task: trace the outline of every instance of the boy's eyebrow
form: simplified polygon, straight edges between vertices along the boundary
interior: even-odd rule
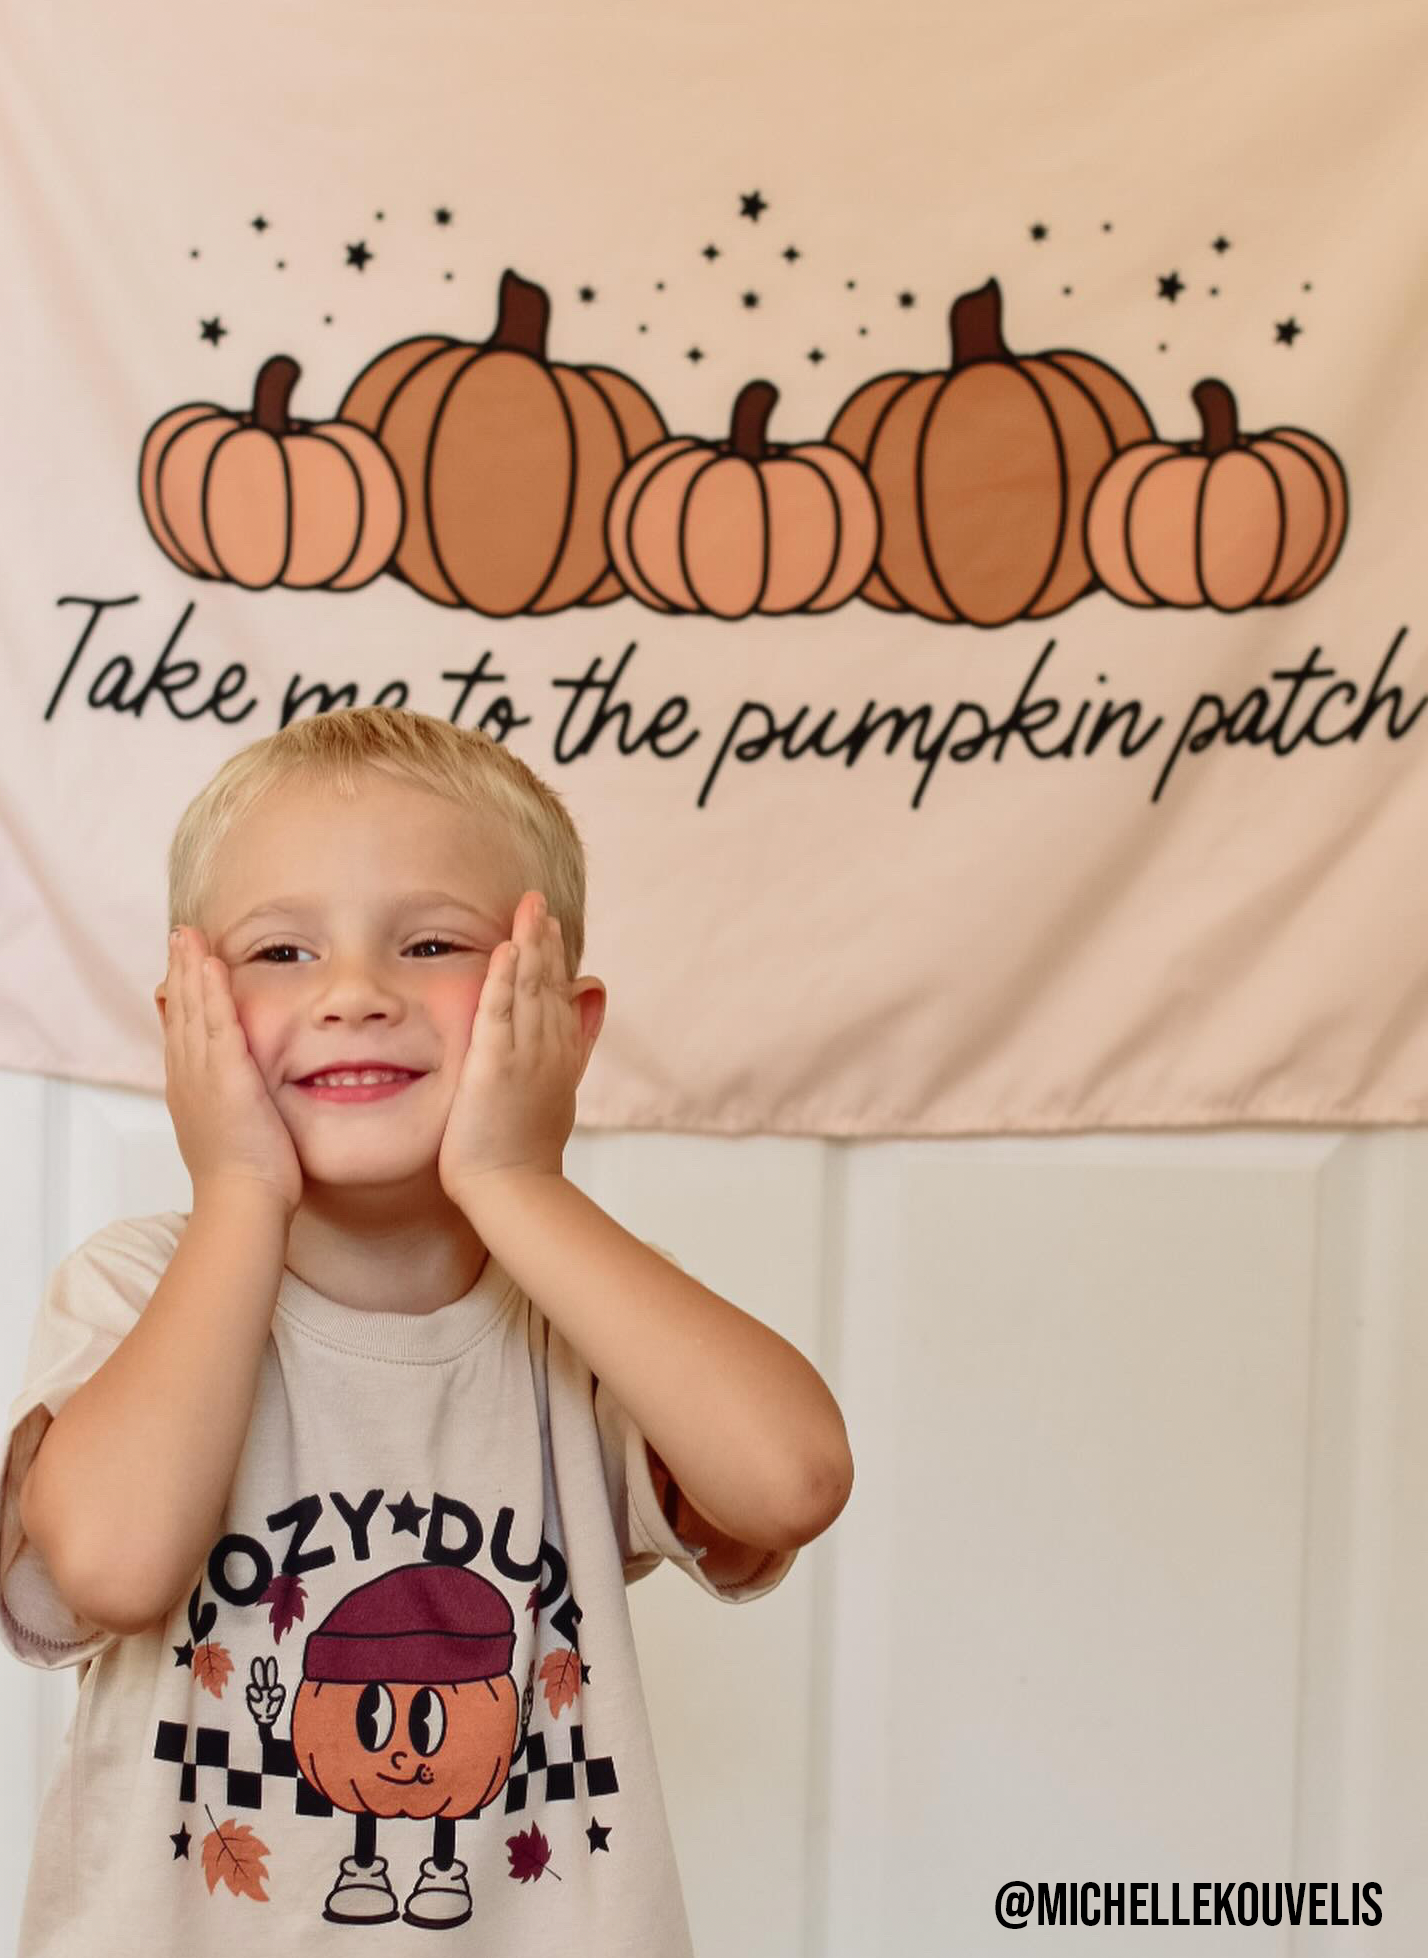
[[[393,910],[398,911],[437,906],[444,906],[461,910],[497,930],[503,929],[499,922],[488,917],[468,902],[438,889],[405,893],[393,903]],[[314,897],[293,897],[262,902],[221,933],[224,938],[235,933],[259,917],[299,915],[317,908],[322,900]]]

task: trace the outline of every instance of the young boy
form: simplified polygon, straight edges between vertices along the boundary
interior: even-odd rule
[[[604,1017],[603,983],[577,974],[584,941],[584,852],[561,799],[501,745],[419,713],[364,707],[297,722],[233,756],[183,814],[169,854],[169,972],[154,993],[165,1040],[167,1105],[193,1188],[191,1211],[115,1221],[66,1257],[48,1281],[21,1394],[11,1407],[0,1501],[0,1636],[20,1660],[46,1669],[83,1664],[78,1703],[40,1817],[17,1958],[197,1958],[349,1951],[352,1928],[383,1925],[378,1950],[431,1952],[427,1932],[458,1930],[450,1948],[510,1957],[681,1958],[690,1946],[623,1589],[668,1556],[715,1597],[740,1602],[769,1592],[847,1501],[853,1468],[837,1402],[797,1349],[625,1230],[562,1175],[578,1087]]]

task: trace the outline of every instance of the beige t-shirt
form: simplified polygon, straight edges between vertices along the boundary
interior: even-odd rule
[[[121,1638],[73,1616],[21,1526],[17,1491],[50,1419],[117,1346],[153,1293],[188,1219],[180,1212],[115,1221],[65,1258],[50,1277],[32,1337],[24,1388],[10,1408],[0,1501],[0,1639],[21,1661],[47,1669],[84,1664],[77,1704],[41,1808],[16,1958],[226,1958],[249,1950],[280,1958],[363,1949],[431,1958],[433,1928],[455,1932],[446,1949],[520,1958],[689,1958],[690,1942],[624,1590],[667,1556],[714,1596],[737,1603],[765,1594],[788,1574],[795,1552],[771,1553],[748,1581],[721,1588],[661,1513],[641,1435],[611,1393],[492,1257],[467,1296],[425,1315],[351,1309],[283,1272],[250,1424],[216,1542],[166,1622]]]

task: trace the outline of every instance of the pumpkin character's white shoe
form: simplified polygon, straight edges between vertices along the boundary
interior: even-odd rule
[[[441,1868],[429,1857],[421,1860],[419,1878],[403,1907],[403,1918],[409,1922],[431,1928],[449,1928],[464,1922],[471,1916],[472,1902],[468,1884],[466,1864],[457,1857],[446,1870]]]
[[[373,1923],[387,1921],[397,1916],[397,1902],[387,1875],[387,1859],[377,1855],[369,1865],[360,1864],[353,1855],[342,1857],[338,1878],[324,1905],[323,1916],[330,1921],[349,1923]]]

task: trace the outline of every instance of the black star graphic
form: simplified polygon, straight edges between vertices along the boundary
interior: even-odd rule
[[[174,1861],[181,1857],[187,1859],[191,1837],[184,1823],[179,1831],[171,1834],[169,1838],[174,1845]]]
[[[912,307],[915,303],[915,295],[910,292],[903,292],[898,295],[898,301],[899,305],[905,308]]]
[[[1220,289],[1216,286],[1215,286],[1208,289],[1210,296],[1219,296]]]
[[[386,1503],[393,1517],[393,1534],[404,1532],[419,1535],[418,1525],[420,1520],[427,1512],[426,1508],[416,1505],[408,1491],[398,1504]]]
[[[454,273],[447,269],[443,274],[444,281],[451,281],[454,277]]]
[[[1305,291],[1313,291],[1312,283],[1308,282],[1304,282],[1302,289]]]
[[[665,289],[665,282],[660,281],[655,283],[655,290],[662,291]]]
[[[286,269],[286,261],[281,260],[276,262],[277,269]]]
[[[711,262],[721,255],[719,249],[711,243],[704,248],[702,255]]]
[[[1102,230],[1108,232],[1112,230],[1113,226],[1111,222],[1105,221],[1102,225]]]
[[[384,221],[384,212],[379,210],[374,215],[376,221]]]
[[[252,222],[252,228],[260,232],[264,231],[268,226],[268,221],[260,215],[250,222]]]
[[[1045,239],[1048,234],[1047,227],[1041,223],[1035,223],[1030,228],[1030,234],[1033,239],[1039,242]]]
[[[175,1666],[187,1670],[191,1670],[193,1657],[193,1647],[191,1642],[186,1642],[182,1645],[173,1647],[175,1654]]]
[[[348,255],[347,261],[349,265],[354,265],[360,270],[365,269],[365,265],[374,254],[369,253],[364,240],[355,245],[350,245],[346,247]]]
[[[1216,240],[1212,241],[1212,249],[1219,253],[1222,253],[1230,248],[1231,241],[1221,235]]]
[[[1167,350],[1167,343],[1158,343],[1158,350],[1163,352]]]
[[[701,350],[696,346],[688,350],[686,357],[696,363],[700,360],[705,357]]]
[[[861,325],[858,329],[859,334],[865,336],[869,330],[865,325]]]
[[[1073,290],[1070,286],[1064,286],[1062,289],[1063,295],[1070,296]]]
[[[768,207],[757,189],[754,193],[745,195],[741,193],[741,216],[746,216],[756,222],[762,211]]]
[[[801,255],[796,248],[791,246],[785,249],[782,255],[786,261],[792,263],[799,259]]]
[[[196,258],[200,256],[200,251],[196,248],[192,248],[189,254],[191,258]]]
[[[596,290],[587,286],[579,289],[579,297],[582,302],[588,303],[594,300],[596,296]]]
[[[201,321],[201,337],[217,346],[221,337],[227,334],[229,330],[221,324],[219,319],[216,315],[213,319]]]
[[[449,224],[452,220],[452,212],[446,207],[440,207],[435,210],[434,215],[435,222],[441,225]]]
[[[648,331],[647,324],[641,323],[638,327],[638,332],[644,333]]]
[[[586,1833],[590,1843],[590,1849],[592,1854],[597,1850],[602,1850],[609,1854],[607,1841],[612,1825],[600,1825],[592,1819],[592,1823],[588,1827]]]
[[[816,347],[811,350],[807,356],[808,359],[815,364],[820,363],[825,357],[824,353]]]
[[[742,303],[747,308],[755,307],[760,303],[759,296],[756,292],[750,291],[742,294]]]
[[[580,1662],[581,1684],[588,1684],[590,1677],[590,1671],[587,1663]]]
[[[856,281],[851,279],[845,281],[846,289],[856,289]]]
[[[1292,346],[1294,339],[1304,329],[1291,317],[1287,321],[1276,323],[1276,342]]]
[[[332,323],[333,317],[332,315],[323,315],[323,323],[328,324]]]
[[[1173,303],[1180,292],[1185,289],[1183,282],[1179,278],[1178,272],[1173,271],[1170,275],[1159,277],[1159,292],[1157,296],[1168,299]]]

